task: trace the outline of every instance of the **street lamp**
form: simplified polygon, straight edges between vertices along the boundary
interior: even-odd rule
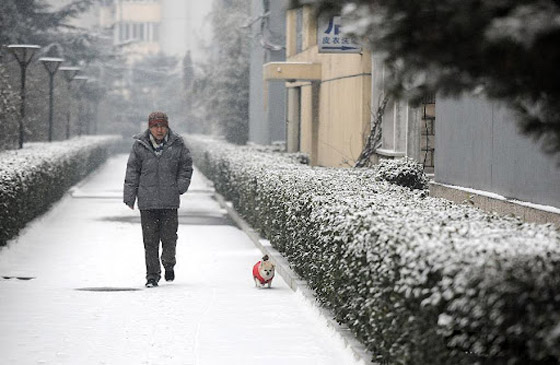
[[[71,82],[73,81],[80,69],[79,67],[68,66],[64,66],[59,68],[60,71],[62,71],[65,78],[67,82],[68,91],[69,95],[69,102],[70,100],[71,86]],[[67,114],[66,135],[66,139],[70,139],[70,130],[71,114],[71,110],[70,105],[67,110]]]
[[[41,47],[37,45],[8,45],[7,47],[16,59],[20,66],[21,72],[21,83],[20,96],[21,100],[20,109],[19,132],[19,146],[20,150],[23,146],[24,140],[24,130],[25,108],[25,91],[26,71],[27,67],[31,62],[35,52]]]
[[[53,115],[53,99],[54,81],[54,77],[64,59],[60,58],[48,57],[43,57],[38,60],[44,64],[45,68],[49,74],[49,109],[48,132],[48,141],[51,142],[52,140]]]
[[[80,137],[82,133],[83,123],[83,111],[81,114],[82,108],[83,104],[82,97],[83,90],[81,90],[80,90],[79,97],[79,112],[78,116],[79,120],[79,125],[78,134]],[[75,76],[73,80],[77,82],[78,82],[79,88],[82,89],[89,79],[88,77],[84,76]]]

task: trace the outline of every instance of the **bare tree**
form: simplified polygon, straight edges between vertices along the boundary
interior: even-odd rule
[[[376,149],[380,147],[381,143],[382,133],[382,123],[385,110],[389,100],[389,96],[385,95],[379,104],[377,110],[375,114],[372,113],[372,117],[371,128],[365,145],[354,166],[355,167],[368,167],[371,163],[371,158],[375,153]]]

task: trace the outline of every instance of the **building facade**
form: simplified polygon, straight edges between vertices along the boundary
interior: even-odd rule
[[[113,28],[113,44],[122,49],[127,56],[127,61],[131,63],[149,54],[155,54],[161,51],[160,41],[161,37],[162,11],[162,0],[116,0],[112,2],[105,2],[105,4],[100,10],[100,25]]]
[[[318,45],[318,34],[325,31],[328,23],[319,23],[310,6],[304,6],[298,9],[291,9],[286,12],[286,62],[270,62],[265,65],[264,76],[269,83],[279,80],[285,81],[287,90],[287,146],[289,151],[299,151],[309,154],[312,164],[327,166],[349,166],[360,154],[364,141],[365,131],[369,130],[370,120],[371,76],[371,58],[369,52],[360,52],[339,54],[333,53],[320,53]]]
[[[385,94],[386,68],[375,54],[344,37],[338,17],[318,20],[309,4],[286,12],[286,62],[268,62],[264,68],[264,77],[270,86],[276,81],[284,81],[287,89],[287,150],[309,153],[313,165],[330,166],[353,166],[360,155],[372,128],[372,123]],[[410,107],[406,102],[389,100],[378,131],[381,135],[381,143],[372,160],[409,156],[424,163],[429,170],[433,172],[434,150],[434,114],[433,101],[428,101],[420,107]]]
[[[487,210],[515,214],[529,221],[560,223],[560,170],[554,157],[543,154],[538,143],[519,134],[514,123],[515,115],[499,104],[479,99],[467,98],[452,100],[431,96],[418,106],[412,106],[405,100],[388,100],[379,125],[374,128],[380,140],[372,160],[408,156],[423,164],[426,172],[435,174],[431,188],[432,195],[473,204]],[[352,42],[331,38],[332,32],[340,25],[333,19],[317,19],[309,5],[286,11],[286,61],[265,63],[263,76],[268,85],[276,81],[285,82],[286,90],[287,150],[309,153],[313,165],[330,166],[352,166],[364,147],[366,139],[375,123],[377,113],[385,98],[385,86],[391,76],[383,62],[375,53],[368,50],[342,49],[336,53],[324,52],[325,43],[330,47],[353,46]]]
[[[285,61],[285,14],[288,0],[252,0],[251,9],[250,65],[249,126],[249,141],[260,144],[267,145],[274,142],[286,140],[286,89],[283,80],[267,84],[263,83],[263,65],[269,62]],[[265,100],[271,100],[265,109]]]
[[[211,9],[212,1],[201,2],[186,0],[104,0],[98,7],[99,23],[101,27],[113,29],[113,44],[122,49],[131,63],[149,54],[156,54],[161,52],[167,55],[182,57],[189,51],[194,60],[203,59],[206,46],[210,38],[210,28],[207,20],[207,16]]]

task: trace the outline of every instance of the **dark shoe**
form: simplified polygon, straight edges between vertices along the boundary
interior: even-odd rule
[[[148,288],[157,287],[158,285],[157,281],[154,279],[149,279],[145,285]]]
[[[174,270],[172,269],[170,269],[165,271],[165,275],[164,276],[166,281],[173,281],[175,277]]]

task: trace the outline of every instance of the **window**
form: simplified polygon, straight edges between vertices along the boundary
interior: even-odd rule
[[[157,42],[159,38],[159,24],[146,22],[147,23],[119,23],[115,28],[118,33],[117,38],[119,42],[123,42],[131,40],[136,40],[150,42]]]

